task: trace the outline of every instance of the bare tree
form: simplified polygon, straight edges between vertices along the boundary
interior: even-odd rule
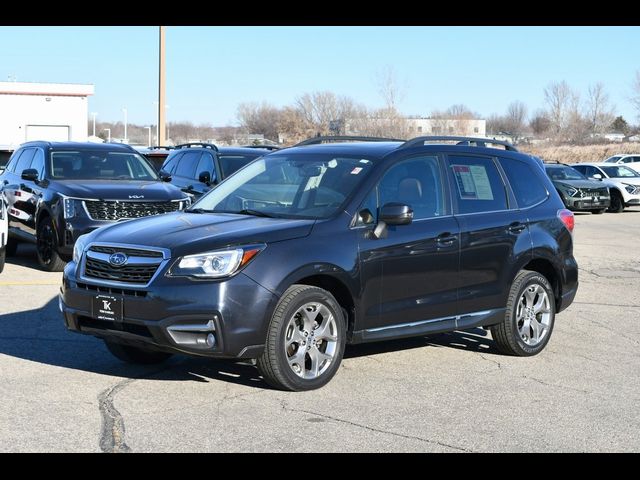
[[[328,91],[307,93],[295,99],[295,106],[304,122],[304,128],[314,130],[317,135],[326,135],[332,133],[334,122],[341,121],[352,117],[358,111],[358,107],[351,98],[344,96],[340,96]]]
[[[529,126],[532,130],[534,134],[539,136],[547,134],[551,128],[551,121],[547,113],[543,110],[538,110],[531,118],[529,122]]]
[[[638,113],[638,117],[640,118],[640,71],[636,71],[634,79],[632,83],[632,94],[630,100],[632,104]]]
[[[245,131],[245,133],[258,134],[262,134],[266,138],[274,141],[278,141],[278,126],[280,113],[279,109],[265,102],[261,104],[255,103],[242,103],[238,106],[237,115],[240,125]]]
[[[401,103],[406,94],[406,80],[404,85],[401,86],[395,70],[392,66],[387,65],[377,72],[375,78],[379,93],[383,100],[385,108],[393,112],[397,112],[399,103]]]
[[[602,134],[609,128],[615,117],[613,113],[614,109],[609,104],[609,96],[605,91],[603,83],[599,82],[589,86],[587,96],[587,102],[585,114],[590,132],[594,134]]]
[[[526,127],[527,111],[526,105],[520,101],[514,101],[508,106],[506,116],[507,131],[511,133],[514,141],[517,141],[519,137],[521,137]]]
[[[545,101],[548,107],[548,116],[552,133],[559,137],[563,134],[567,127],[568,117],[572,99],[575,94],[569,85],[564,81],[559,82],[553,82],[544,89],[544,93]]]

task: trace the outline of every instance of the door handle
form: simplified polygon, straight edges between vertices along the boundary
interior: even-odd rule
[[[510,224],[508,228],[509,233],[518,234],[525,230],[527,225],[519,222],[515,222],[511,224]]]
[[[457,241],[457,236],[447,232],[441,234],[436,237],[436,242],[438,246],[449,246],[453,244]]]

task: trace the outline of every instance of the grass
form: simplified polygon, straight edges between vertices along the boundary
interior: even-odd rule
[[[613,155],[618,154],[640,154],[640,143],[613,143],[609,144],[589,145],[574,146],[572,145],[563,145],[557,146],[547,145],[543,146],[537,145],[518,145],[518,149],[523,152],[533,154],[547,161],[558,161],[564,163],[595,162],[600,162]]]

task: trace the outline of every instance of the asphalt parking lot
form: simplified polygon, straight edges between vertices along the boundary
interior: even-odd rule
[[[540,355],[528,359],[498,355],[489,334],[481,329],[348,348],[339,373],[324,389],[305,393],[289,393],[268,389],[251,365],[175,356],[163,366],[131,367],[112,357],[99,339],[66,332],[58,309],[57,296],[61,274],[47,274],[36,269],[31,246],[22,246],[0,276],[0,452],[46,451],[123,452],[172,451],[381,452],[385,451],[452,452],[508,451],[525,452],[589,451],[640,451],[640,287],[640,257],[637,250],[640,228],[640,208],[619,214],[576,215],[575,252],[580,268],[580,288],[573,306],[558,316],[550,343]]]

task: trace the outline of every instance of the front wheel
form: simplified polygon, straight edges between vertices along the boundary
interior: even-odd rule
[[[59,255],[58,250],[57,238],[52,221],[50,217],[46,217],[38,224],[36,243],[37,258],[40,266],[43,270],[51,272],[62,272],[66,263]]]
[[[623,212],[625,207],[624,204],[624,200],[621,194],[617,192],[612,192],[610,200],[610,205],[608,211],[612,213],[619,213]]]
[[[117,358],[125,362],[135,364],[145,364],[145,365],[162,363],[163,362],[172,356],[171,354],[147,349],[140,347],[136,347],[122,344],[107,340],[104,340],[107,349]]]
[[[555,317],[555,299],[553,291],[547,279],[538,272],[523,270],[518,273],[510,289],[504,321],[497,325],[491,326],[491,333],[499,351],[505,354],[520,356],[534,356],[544,349],[550,338],[553,329]]]
[[[257,362],[257,366],[265,381],[276,388],[293,391],[302,391],[320,388],[330,381],[337,371],[343,356],[346,340],[346,331],[345,320],[342,309],[331,293],[318,287],[303,285],[293,285],[284,293],[275,310],[270,323],[264,352]]]

